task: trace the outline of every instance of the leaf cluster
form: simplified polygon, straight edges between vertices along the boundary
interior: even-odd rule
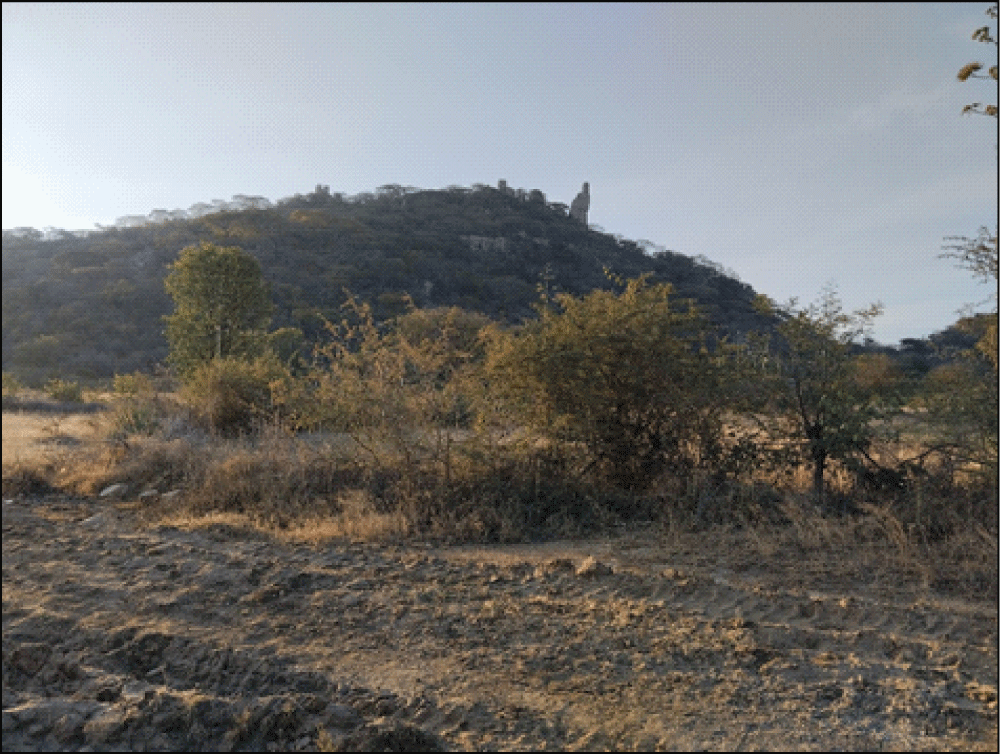
[[[972,78],[998,81],[998,67],[995,63],[988,68],[988,75],[978,74],[985,67],[979,62],[971,62],[962,67],[957,74],[958,80],[964,82]],[[975,113],[998,118],[998,109],[996,104],[975,102],[965,106],[962,111],[964,113]],[[971,38],[979,43],[991,44],[996,48],[998,43],[989,25],[975,29]],[[998,16],[998,4],[992,4],[986,11],[986,15],[995,20]]]

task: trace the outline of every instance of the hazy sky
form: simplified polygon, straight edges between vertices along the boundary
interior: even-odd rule
[[[586,180],[591,186],[590,221],[609,231],[693,256],[704,255],[777,300],[813,301],[826,283],[835,285],[850,310],[881,300],[887,311],[877,322],[876,338],[886,343],[929,334],[953,323],[961,306],[988,298],[992,289],[938,256],[946,235],[975,235],[981,225],[995,226],[997,211],[997,123],[993,118],[959,114],[967,102],[996,100],[996,84],[955,78],[963,64],[995,55],[996,48],[970,40],[973,30],[988,23],[985,3],[740,5],[340,4],[3,4],[3,226],[89,228],[125,216],[247,194],[279,199],[324,185],[350,195],[391,183],[430,188],[481,183],[541,189],[550,201],[570,202]]]

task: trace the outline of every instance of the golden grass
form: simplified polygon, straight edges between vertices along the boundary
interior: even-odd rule
[[[43,494],[48,489],[91,497],[113,482],[127,482],[132,503],[145,490],[184,492],[175,502],[149,500],[138,507],[147,522],[194,528],[218,526],[316,545],[329,541],[400,541],[427,536],[455,541],[510,541],[537,536],[545,526],[549,536],[575,532],[585,536],[609,531],[622,504],[585,487],[559,486],[559,480],[514,457],[490,461],[474,460],[460,442],[451,450],[447,482],[439,460],[426,461],[415,473],[384,447],[377,460],[343,435],[292,437],[276,431],[249,438],[226,441],[194,432],[171,439],[144,436],[110,439],[115,428],[113,410],[96,414],[59,414],[3,412],[4,495]],[[807,468],[722,489],[706,485],[664,493],[642,510],[658,517],[665,539],[732,526],[740,548],[762,561],[798,552],[804,560],[845,561],[860,574],[869,569],[900,574],[924,584],[971,594],[995,588],[998,580],[996,516],[990,518],[987,498],[955,488],[943,498],[930,487],[888,498],[855,493],[848,499],[861,515],[835,515],[818,510],[808,496],[811,480]],[[853,478],[843,469],[833,468],[830,477],[831,494],[850,495]],[[917,447],[906,442],[906,447],[883,449],[883,458],[905,457]],[[515,453],[514,448],[499,448],[496,453]]]
[[[49,461],[65,452],[67,448],[100,439],[106,431],[109,419],[105,414],[53,414],[4,411],[2,417],[2,455],[4,467],[18,462]]]

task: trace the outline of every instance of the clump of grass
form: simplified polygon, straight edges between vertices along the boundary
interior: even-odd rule
[[[916,593],[939,593],[979,601],[986,599],[998,600],[998,538],[980,524],[971,524],[942,538],[931,540],[924,537],[920,529],[899,519],[891,502],[861,503],[862,513],[852,516],[831,516],[820,509],[805,494],[788,495],[781,505],[784,522],[762,523],[743,529],[741,541],[759,556],[755,562],[766,562],[770,559],[796,558],[803,572],[820,570],[830,576],[850,577],[859,585],[877,586],[880,581],[895,588],[904,583],[910,584]]]
[[[428,539],[452,541],[507,542],[528,540],[543,537],[572,537],[604,530],[620,519],[614,509],[615,500],[577,478],[553,476],[538,478],[529,459],[516,456],[497,461],[487,467],[452,465],[449,479],[427,472],[415,483],[413,479],[402,478],[392,492],[396,507],[406,516],[415,535]]]
[[[333,538],[367,542],[380,541],[401,541],[411,536],[411,527],[405,516],[397,511],[383,511],[366,488],[345,488],[336,497],[336,513],[320,518],[303,518],[290,528],[289,534],[300,540],[305,539],[314,541]]]
[[[20,497],[31,497],[49,495],[59,491],[53,484],[55,469],[51,463],[40,463],[36,461],[27,461],[19,460],[9,464],[4,464],[2,474],[2,495],[4,499]]]
[[[202,464],[185,491],[188,510],[193,513],[212,511],[232,511],[282,528],[305,516],[327,515],[338,512],[337,495],[343,490],[357,485],[364,474],[356,465],[322,453],[292,439],[271,439],[260,444],[236,443],[216,447],[210,463]]]

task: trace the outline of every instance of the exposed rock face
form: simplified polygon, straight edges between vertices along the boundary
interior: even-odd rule
[[[494,250],[501,252],[507,251],[507,239],[504,237],[498,237],[494,238],[488,237],[470,235],[461,237],[468,241],[471,249],[474,251],[480,251],[487,252]]]
[[[572,202],[570,208],[570,216],[578,220],[586,225],[588,212],[590,204],[589,183],[585,182],[581,191]]]

